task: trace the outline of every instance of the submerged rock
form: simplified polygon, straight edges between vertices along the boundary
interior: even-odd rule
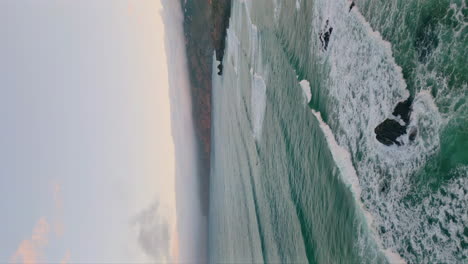
[[[327,50],[328,45],[331,35],[333,31],[333,27],[329,27],[329,20],[327,20],[326,23],[324,30],[324,31],[319,34],[319,38],[321,42],[322,46],[324,50]]]
[[[223,71],[223,66],[221,61],[220,63],[217,67],[218,69],[218,75],[221,76]]]
[[[410,141],[414,141],[417,135],[417,130],[418,129],[414,128],[410,130],[409,139]]]

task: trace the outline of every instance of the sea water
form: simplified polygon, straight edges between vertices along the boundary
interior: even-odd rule
[[[234,0],[228,33],[223,76],[213,75],[213,112],[210,229],[210,262],[327,263],[460,263],[468,260],[468,64],[465,52],[468,46],[467,7],[465,1],[361,0],[350,10],[350,0],[301,0],[291,1],[269,0]],[[409,97],[413,99],[412,112],[408,127],[418,132],[413,141],[406,134],[400,137],[401,146],[385,146],[376,140],[374,129],[387,118],[399,119],[391,115],[395,106]],[[319,36],[328,27],[333,27],[328,47],[324,48]]]

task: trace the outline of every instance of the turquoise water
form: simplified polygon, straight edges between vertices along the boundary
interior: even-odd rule
[[[467,60],[464,54],[468,45],[467,7],[464,1],[390,1],[362,0],[349,12],[350,2],[345,0],[326,1],[234,0],[225,56],[223,76],[213,75],[213,112],[210,229],[210,262],[215,263],[223,262],[314,263],[458,263],[468,261],[468,113]],[[414,98],[409,128],[418,130],[415,141],[410,141],[407,134],[401,137],[402,146],[385,146],[375,139],[374,128],[386,118],[392,118],[393,107],[408,97]],[[333,30],[328,47],[324,51],[318,37],[328,21]]]

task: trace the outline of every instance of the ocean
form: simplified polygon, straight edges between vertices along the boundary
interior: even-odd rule
[[[468,263],[468,95],[468,8],[465,0],[358,0],[352,8],[349,0],[233,0],[221,77],[217,73],[217,60],[213,54],[212,130],[209,229],[209,261],[214,263]],[[376,139],[376,129],[386,118],[405,126],[407,133],[400,135],[394,144],[384,144]],[[393,114],[395,106],[409,98],[411,105],[411,114],[408,120]]]

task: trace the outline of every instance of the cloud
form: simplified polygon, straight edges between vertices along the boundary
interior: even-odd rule
[[[169,257],[169,249],[170,235],[169,231],[170,229],[169,224],[165,218],[161,215],[159,203],[156,201],[149,207],[136,216],[135,223],[138,228],[137,238],[140,246],[145,253],[156,261],[167,261]]]
[[[58,237],[62,237],[64,232],[64,228],[62,220],[63,208],[63,201],[61,193],[62,187],[61,189],[61,185],[56,182],[52,184],[53,190],[53,197],[55,206],[54,221],[53,229],[56,236]]]
[[[14,255],[12,256],[11,261],[12,263],[16,263],[33,264],[37,263],[42,258],[43,252],[42,254],[43,249],[48,243],[48,235],[50,231],[49,224],[44,217],[40,218],[33,230],[31,238],[27,240],[22,241]]]
[[[56,237],[61,237],[63,234],[63,224],[60,218],[63,208],[63,202],[61,194],[61,186],[57,183],[52,184],[53,197],[55,210],[55,217],[53,217],[52,226],[45,217],[41,217],[36,224],[34,228],[30,239],[23,240],[18,247],[18,248],[11,258],[10,262],[13,263],[34,264],[44,262],[44,249],[49,243],[49,235],[52,229]],[[66,264],[70,261],[70,253],[68,250],[65,256],[61,263]]]
[[[179,237],[177,228],[176,225],[173,229],[172,234],[172,240],[170,250],[171,261],[175,263],[179,263]]]
[[[53,183],[53,194],[55,205],[55,206],[57,209],[61,209],[63,206],[63,202],[61,196],[61,185],[57,183]]]
[[[67,249],[66,254],[62,260],[61,260],[60,264],[68,264],[70,261],[70,251],[68,250]]]

